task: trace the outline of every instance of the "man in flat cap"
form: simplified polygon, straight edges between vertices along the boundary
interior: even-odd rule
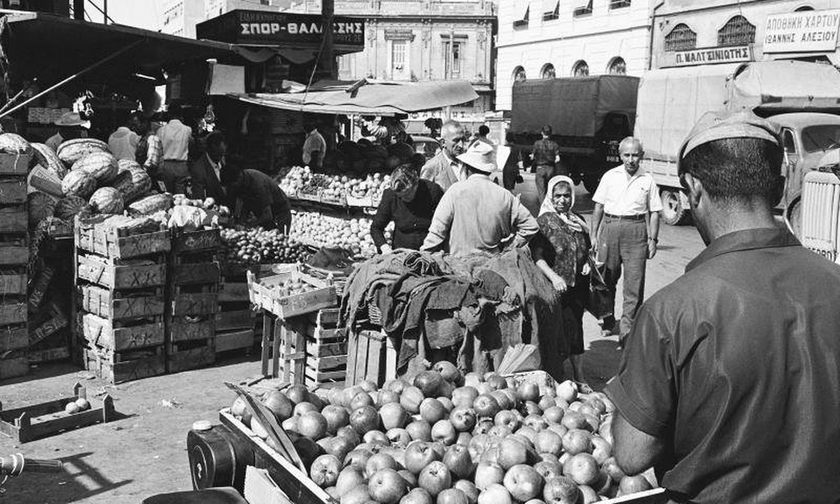
[[[840,379],[840,267],[810,251],[774,219],[773,209],[781,196],[783,155],[778,126],[747,111],[732,113],[710,113],[702,117],[680,149],[678,173],[689,200],[695,224],[707,248],[687,266],[685,274],[643,303],[631,330],[618,374],[607,385],[606,392],[617,408],[612,428],[616,461],[627,474],[636,474],[652,466],[672,502],[713,503],[753,503],[836,502],[840,493]]]
[[[73,112],[66,112],[53,123],[58,127],[58,131],[52,136],[46,140],[45,144],[56,152],[60,144],[67,140],[86,137],[86,130],[90,128],[90,122],[82,119],[79,113]]]

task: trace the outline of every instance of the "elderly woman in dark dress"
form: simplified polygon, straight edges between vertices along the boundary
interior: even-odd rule
[[[583,218],[571,210],[574,205],[574,182],[567,176],[556,176],[549,180],[545,197],[542,203],[537,221],[540,229],[540,234],[532,243],[535,261],[537,265],[560,294],[559,301],[562,311],[563,327],[561,333],[570,339],[573,379],[583,383],[582,357],[584,352],[582,317],[589,298],[589,289],[590,285],[588,255],[591,244],[587,225]]]
[[[371,237],[381,253],[389,253],[394,249],[402,248],[419,250],[428,232],[432,217],[444,191],[434,182],[419,178],[419,173],[410,163],[397,166],[391,175],[391,188],[384,191],[376,214],[371,225]],[[384,233],[386,227],[392,220],[395,225],[391,246],[387,242]]]

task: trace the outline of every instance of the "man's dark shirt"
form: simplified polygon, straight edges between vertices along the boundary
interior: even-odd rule
[[[275,221],[285,216],[291,217],[291,207],[287,197],[276,182],[267,175],[257,170],[245,169],[243,173],[243,180],[237,189],[237,196],[243,200],[243,210],[251,212],[258,218],[266,207],[271,207]]]
[[[730,233],[718,239],[689,264],[684,275],[652,297],[640,308],[616,377],[608,384],[606,392],[629,423],[639,430],[666,441],[674,454],[656,468],[662,486],[695,503],[840,503],[840,267],[805,249],[784,229],[755,229]]]
[[[542,139],[535,142],[532,153],[534,166],[554,166],[556,161],[556,156],[559,156],[560,152],[558,144],[550,139]]]
[[[423,179],[419,179],[416,193],[411,201],[405,201],[391,189],[386,189],[383,193],[377,212],[372,221],[370,233],[375,245],[379,248],[387,242],[383,231],[392,220],[395,225],[393,236],[393,248],[405,248],[419,250],[422,245],[428,231],[436,208],[443,194],[443,190],[436,183]]]

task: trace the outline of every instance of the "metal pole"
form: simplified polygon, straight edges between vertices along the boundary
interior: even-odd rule
[[[101,60],[91,65],[46,89],[37,94],[16,106],[0,114],[0,119],[14,112],[54,90],[68,83],[82,75],[107,62],[117,57],[131,49],[146,41],[141,39],[130,44]]]
[[[108,0],[103,0],[103,23],[107,25],[109,20],[108,15]]]
[[[321,74],[331,79],[336,79],[334,46],[333,42],[334,18],[334,0],[322,0],[322,10],[323,28],[322,32],[323,40],[323,47],[321,53],[321,58],[318,63]]]
[[[85,0],[73,0],[74,19],[84,21],[85,17],[84,18],[85,10]]]

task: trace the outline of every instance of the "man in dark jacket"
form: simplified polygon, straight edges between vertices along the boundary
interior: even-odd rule
[[[190,165],[190,174],[192,181],[192,198],[212,198],[217,202],[222,203],[227,199],[222,186],[220,176],[224,164],[227,145],[222,132],[212,132],[205,138],[206,152]]]
[[[227,164],[222,172],[222,183],[227,189],[228,200],[235,206],[237,199],[242,201],[242,213],[240,217],[244,219],[250,212],[256,218],[257,224],[269,229],[276,228],[287,234],[291,226],[292,219],[290,202],[285,194],[271,177],[259,171],[251,169],[242,169],[235,165]]]

